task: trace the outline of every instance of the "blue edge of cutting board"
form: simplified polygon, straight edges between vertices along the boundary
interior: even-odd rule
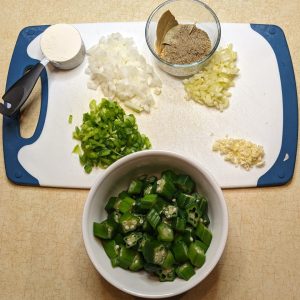
[[[277,59],[280,75],[282,88],[283,110],[283,125],[282,146],[278,158],[272,167],[262,176],[258,179],[257,186],[271,186],[282,185],[290,181],[293,176],[295,164],[297,148],[298,130],[298,109],[296,85],[293,67],[286,39],[283,31],[280,27],[273,25],[251,24],[251,28],[264,37],[272,47]],[[48,95],[48,83],[46,70],[41,73],[42,96],[40,115],[36,129],[32,137],[28,138],[22,138],[20,134],[19,117],[13,119],[3,116],[3,140],[4,158],[7,177],[14,183],[24,185],[39,185],[38,179],[34,177],[26,171],[18,161],[18,152],[24,146],[34,143],[39,137],[43,129],[44,124],[47,111]],[[19,34],[12,57],[7,78],[6,90],[32,66],[39,62],[27,56],[27,47],[33,39],[44,31],[49,25],[33,26],[24,28]],[[287,152],[290,158],[284,161]]]

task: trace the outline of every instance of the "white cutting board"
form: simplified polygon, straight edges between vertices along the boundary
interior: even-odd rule
[[[237,65],[241,72],[236,80],[235,87],[230,90],[232,94],[229,108],[221,112],[184,99],[185,94],[181,80],[175,79],[162,71],[154,65],[155,70],[163,83],[162,94],[156,97],[156,108],[149,113],[135,114],[140,131],[148,136],[154,149],[175,151],[199,162],[209,170],[223,188],[256,186],[258,179],[270,169],[278,157],[281,147],[283,125],[281,81],[276,57],[270,44],[247,24],[222,24],[222,35],[220,46],[225,46],[231,43],[238,56]],[[97,175],[104,171],[101,169],[94,169],[91,174],[86,174],[79,162],[78,156],[71,153],[76,143],[72,138],[72,133],[76,125],[80,125],[83,113],[87,111],[91,99],[101,100],[102,94],[87,88],[88,77],[84,72],[87,66],[86,58],[82,65],[72,71],[59,71],[48,65],[47,68],[49,95],[46,119],[41,135],[34,143],[21,148],[18,154],[18,160],[25,170],[38,180],[39,184],[43,186],[89,188],[93,183]],[[247,171],[224,161],[220,155],[211,150],[214,140],[227,137],[243,138],[264,146],[265,154],[265,166]],[[101,36],[119,31],[124,37],[132,37],[139,50],[146,58],[149,64],[154,64],[146,44],[144,34],[145,22],[133,22],[131,23],[116,23],[82,24],[74,25],[80,32],[87,49],[97,43]],[[39,46],[40,35],[29,44],[27,54],[34,59],[43,59]],[[72,113],[73,123],[68,125],[68,117]]]

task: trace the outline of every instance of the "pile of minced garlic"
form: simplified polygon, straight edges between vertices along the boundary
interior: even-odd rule
[[[264,166],[264,161],[263,159],[265,154],[262,145],[257,145],[249,141],[242,139],[224,138],[226,139],[220,139],[214,142],[212,149],[213,151],[220,152],[221,155],[224,155],[224,160],[240,166],[249,171],[253,166],[260,167]]]

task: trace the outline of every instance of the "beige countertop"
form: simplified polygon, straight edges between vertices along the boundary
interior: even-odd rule
[[[0,166],[0,299],[129,299],[134,298],[118,290],[105,281],[95,270],[86,253],[81,234],[81,220],[83,207],[88,191],[84,190],[29,187],[17,186],[9,182],[5,174],[2,148],[1,146]],[[299,174],[300,166],[298,158],[293,179],[289,184],[280,187],[228,190],[224,191],[229,211],[229,234],[225,252],[216,268],[203,282],[188,292],[177,298],[186,299],[300,299],[300,187]],[[143,21],[161,1],[139,0],[84,1],[76,0],[70,1],[2,0],[0,12],[0,53],[0,94],[3,95],[9,63],[18,33],[22,28],[30,25],[116,21]],[[261,23],[269,23],[279,25],[284,30],[289,46],[293,62],[299,95],[300,53],[300,4],[299,0],[282,1],[276,0],[254,1],[232,0],[220,0],[216,1],[206,1],[215,11],[222,22]]]

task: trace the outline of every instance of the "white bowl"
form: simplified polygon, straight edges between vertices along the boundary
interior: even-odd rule
[[[212,176],[201,166],[196,162],[175,153],[165,151],[147,150],[129,155],[119,160],[113,164],[101,175],[97,179],[91,189],[84,207],[82,226],[84,243],[89,257],[97,270],[107,281],[119,289],[135,296],[149,298],[161,298],[173,296],[187,291],[201,282],[213,269],[219,260],[222,254],[226,243],[228,231],[228,216],[226,203],[221,190],[219,186]],[[130,180],[142,174],[158,174],[165,169],[169,169],[190,175],[195,182],[197,191],[201,192],[208,198],[208,214],[211,222],[209,227],[213,234],[213,238],[210,246],[206,254],[206,262],[196,273],[190,280],[186,281],[178,278],[171,282],[161,282],[151,277],[144,271],[135,273],[119,268],[113,268],[105,252],[99,239],[95,238],[93,234],[93,222],[98,222],[104,220],[107,215],[104,207],[109,197],[117,194],[128,187]]]

